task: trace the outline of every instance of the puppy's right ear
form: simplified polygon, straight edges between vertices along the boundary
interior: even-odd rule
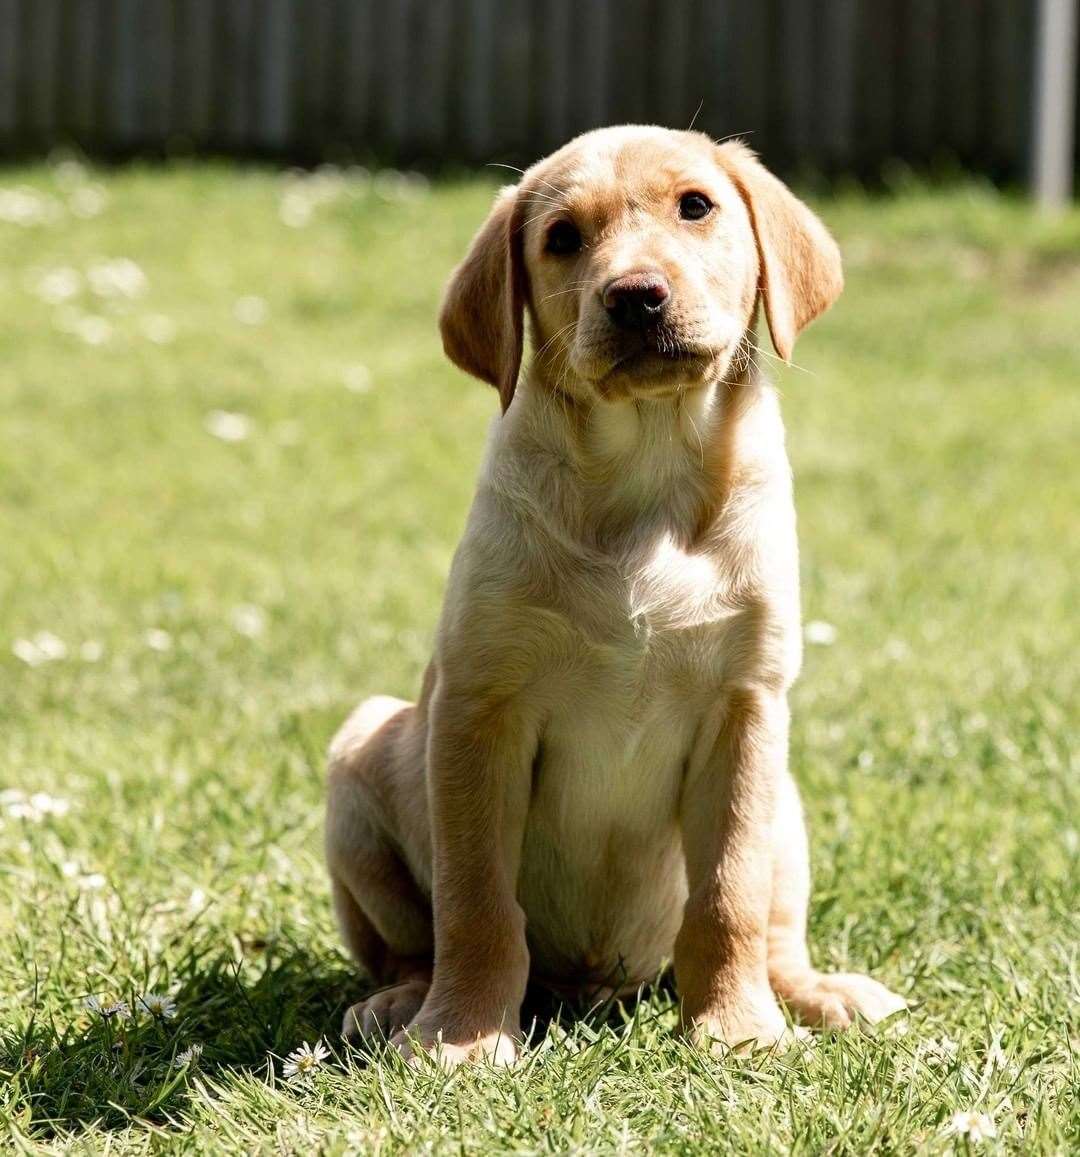
[[[523,319],[526,293],[518,189],[511,185],[500,192],[485,223],[474,238],[467,255],[452,275],[444,296],[439,319],[444,349],[448,357],[460,368],[498,388],[503,412],[509,407],[515,390],[523,353]]]

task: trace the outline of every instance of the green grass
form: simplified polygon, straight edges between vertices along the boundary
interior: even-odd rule
[[[812,939],[821,964],[870,969],[916,1004],[905,1028],[829,1039],[782,1057],[709,1060],[672,1037],[672,997],[655,993],[634,1011],[552,1027],[515,1072],[411,1073],[388,1059],[366,1067],[337,1044],[339,1014],[362,990],[336,938],[320,856],[323,747],[358,698],[373,691],[414,694],[496,396],[447,367],[433,325],[440,285],[489,203],[490,187],[476,181],[424,189],[354,177],[339,189],[328,179],[308,225],[290,229],[278,218],[284,178],[205,165],[90,175],[108,194],[103,212],[83,220],[67,210],[80,174],[42,166],[0,173],[0,188],[25,184],[53,201],[41,223],[0,227],[0,786],[63,797],[71,809],[33,822],[9,794],[0,810],[0,1122],[12,1147],[111,1152],[635,1151],[644,1153],[946,1151],[951,1114],[968,1108],[993,1115],[1000,1137],[980,1148],[1065,1153],[1080,1144],[1077,755],[1080,371],[1080,213],[1049,224],[987,189],[911,190],[880,201],[851,194],[820,206],[847,250],[848,292],[805,338],[782,382],[800,514],[806,618],[835,625],[835,644],[810,647],[794,700],[793,762],[806,796],[815,861]],[[131,257],[148,279],[141,297],[47,303],[36,294],[44,271]],[[82,1005],[87,993],[133,999],[146,990],[172,990],[177,1018],[108,1023]],[[282,1082],[280,1057],[323,1035],[337,1052],[308,1083]],[[45,630],[66,644],[66,657],[28,665],[11,648]],[[207,433],[207,415],[220,409],[250,417],[249,437],[229,443]],[[157,345],[144,335],[147,314],[171,319],[175,340]],[[265,298],[264,324],[237,321],[237,299]],[[198,1066],[170,1068],[175,1053],[196,1041],[205,1047]]]

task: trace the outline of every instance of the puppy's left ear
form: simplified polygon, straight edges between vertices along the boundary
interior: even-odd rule
[[[748,209],[755,236],[759,258],[759,287],[774,348],[785,361],[789,361],[797,335],[836,300],[844,286],[840,250],[820,219],[758,161],[754,153],[739,141],[732,141],[717,147],[720,163],[735,184]]]
[[[523,318],[526,292],[518,194],[516,185],[501,190],[487,219],[474,238],[467,255],[451,276],[444,296],[439,319],[444,349],[448,357],[460,368],[498,388],[503,414],[508,409],[514,394],[523,353]]]

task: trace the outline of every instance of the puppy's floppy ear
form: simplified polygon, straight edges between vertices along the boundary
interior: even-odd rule
[[[526,291],[521,231],[522,225],[517,186],[508,186],[500,192],[487,219],[474,238],[467,255],[451,276],[440,311],[440,326],[445,354],[460,368],[498,388],[504,414],[513,398],[522,358],[523,344],[523,317]]]
[[[756,240],[759,258],[759,287],[774,348],[785,361],[789,361],[797,335],[836,300],[843,287],[841,256],[836,243],[816,215],[758,161],[754,153],[739,141],[722,144],[718,149],[720,163],[735,184],[748,209]]]

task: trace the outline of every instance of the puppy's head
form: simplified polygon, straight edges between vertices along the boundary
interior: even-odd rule
[[[700,386],[724,377],[752,325],[760,297],[776,351],[787,360],[799,332],[834,301],[842,287],[841,256],[819,219],[738,142],[716,145],[704,134],[627,126],[586,133],[526,172],[518,185],[504,189],[446,290],[440,321],[446,353],[459,367],[498,387],[504,411],[510,404],[521,366],[524,314],[529,313],[539,373],[546,383],[580,399],[654,397]]]

